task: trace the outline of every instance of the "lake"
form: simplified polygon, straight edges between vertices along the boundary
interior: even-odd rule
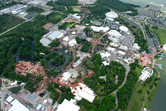
[[[163,4],[165,9],[166,9],[166,0],[119,0],[123,2],[139,5],[142,6],[146,6],[146,5],[151,3],[151,2],[155,4],[160,4],[158,5]]]
[[[166,64],[165,66],[166,62],[166,56],[164,59],[157,62],[158,63],[162,64],[162,68],[164,68],[162,70],[158,69],[156,69],[160,72],[161,76],[161,79],[159,87],[157,92],[154,98],[152,105],[152,111],[166,111],[165,106],[166,108]]]

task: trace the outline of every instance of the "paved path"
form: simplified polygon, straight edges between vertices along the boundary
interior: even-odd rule
[[[130,69],[129,65],[127,65],[123,63],[122,63],[124,66],[126,70],[125,77],[123,83],[113,92],[111,93],[115,94],[116,99],[115,104],[116,102],[116,107],[111,111],[115,111],[118,107],[118,100],[117,95],[118,89],[122,88],[126,82],[127,81],[127,77],[130,70]]]
[[[33,19],[34,17],[33,18],[26,20],[23,22],[7,30],[1,33],[0,32],[0,36],[16,28],[24,23],[25,23]]]

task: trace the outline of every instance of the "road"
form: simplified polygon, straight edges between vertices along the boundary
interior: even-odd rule
[[[121,62],[121,65],[122,63],[125,68],[126,69],[125,76],[123,83],[113,92],[111,93],[115,94],[116,99],[115,104],[116,102],[116,107],[111,111],[115,111],[118,107],[118,102],[117,93],[119,89],[123,87],[127,80],[127,77],[130,70],[130,68],[128,64],[125,64]]]
[[[31,17],[33,18],[26,20],[23,22],[7,30],[1,33],[0,32],[0,36],[16,28],[24,23],[25,23],[33,19],[35,17]]]

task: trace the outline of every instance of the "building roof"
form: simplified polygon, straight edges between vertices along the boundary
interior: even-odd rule
[[[166,44],[165,45],[164,43],[163,48],[166,52]]]
[[[107,47],[107,50],[113,52],[116,50],[115,48],[111,47]]]
[[[57,111],[79,111],[80,107],[65,99],[58,107]]]
[[[146,79],[150,77],[153,73],[153,69],[149,68],[150,67],[145,67],[142,71],[141,73],[143,74],[139,77],[139,80],[145,81]]]
[[[128,49],[127,46],[124,46],[122,45],[118,48],[125,51],[129,50]]]
[[[63,35],[64,34],[60,31],[56,31],[52,32],[49,36],[48,34],[48,39],[53,40],[55,40],[57,38],[61,38]]]
[[[75,88],[77,89],[71,88],[72,93],[74,93],[76,99],[81,100],[83,98],[89,101],[89,102],[93,102],[93,100],[94,100],[96,95],[95,95],[93,91],[84,84],[80,83],[78,84],[80,85]]]
[[[122,26],[119,27],[120,30],[124,32],[128,32],[130,30],[128,28],[122,25]]]
[[[69,37],[67,36],[63,38],[63,42],[64,41],[68,42],[69,41]]]
[[[110,64],[106,61],[104,61],[102,62],[104,66],[108,66]]]
[[[71,47],[76,45],[77,43],[75,39],[73,39],[69,41],[69,46]]]
[[[105,14],[107,18],[109,18],[113,19],[118,18],[118,13],[117,15],[114,11],[110,11],[112,12],[109,12]]]
[[[38,110],[42,109],[43,106],[40,104],[35,108]]]
[[[40,41],[41,44],[42,42],[43,46],[49,47],[47,46],[52,42],[50,40],[46,38],[42,38]]]
[[[36,105],[37,102],[40,98],[40,96],[39,96],[35,93],[30,94],[32,93],[24,94],[24,96],[22,92],[21,98],[22,98],[28,102],[34,105]]]
[[[100,54],[102,58],[107,58],[111,56],[111,54],[107,52],[101,52]]]
[[[119,38],[122,36],[118,31],[114,30],[110,30],[108,33],[109,35],[114,37]]]
[[[101,26],[103,27],[91,26],[91,29],[96,32],[101,32],[99,31],[106,32],[110,29],[109,27],[105,27]]]
[[[10,103],[14,98],[10,96],[9,95],[7,99],[5,100]]]
[[[12,105],[12,107],[7,111],[28,111],[30,110],[17,100],[16,99],[11,103]]]
[[[119,54],[124,56],[126,53],[122,51],[119,50],[118,52]]]

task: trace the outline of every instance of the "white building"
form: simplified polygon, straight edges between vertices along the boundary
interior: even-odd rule
[[[109,12],[105,14],[106,15],[106,19],[112,21],[114,21],[115,18],[118,18],[118,14],[117,14],[113,11]]]
[[[130,30],[128,28],[122,25],[122,26],[119,27],[120,30],[124,32],[128,32]]]
[[[107,47],[107,50],[108,52],[117,53],[115,52],[116,50],[116,49],[112,47]]]
[[[15,98],[15,100],[11,102],[11,106],[12,105],[10,109],[7,111],[29,111],[29,109],[17,100]]]
[[[138,43],[134,43],[133,45],[133,49],[139,51],[140,49],[140,45],[139,47]]]
[[[69,101],[65,99],[58,107],[57,111],[79,111],[80,109],[80,107],[70,101]]]
[[[45,45],[47,48],[52,41],[47,38],[42,38],[40,41],[40,43],[42,43],[44,47]]]
[[[112,55],[110,53],[106,52],[100,52],[101,58],[106,59],[107,59]]]
[[[56,31],[52,32],[51,34],[49,34],[47,38],[52,41],[56,39],[56,38],[60,39],[59,38],[63,37],[63,33],[60,31]]]
[[[126,53],[122,51],[119,50],[118,53],[119,54],[123,56],[127,54]]]
[[[114,30],[110,30],[108,33],[111,37],[120,38],[122,36],[118,31]]]
[[[76,45],[77,45],[77,43],[75,39],[71,39],[73,40],[70,40],[68,44],[69,44],[70,47],[72,47]]]
[[[144,82],[147,78],[151,77],[153,73],[153,69],[148,67],[146,67],[142,70],[141,74],[142,72],[141,76],[140,76],[138,81],[140,81],[140,80]]]
[[[80,85],[75,88],[71,88],[71,92],[75,95],[75,99],[80,100],[83,98],[87,100],[92,103],[95,98],[96,94],[89,88],[84,84],[80,83],[78,84]]]
[[[105,66],[108,66],[110,64],[106,61],[104,61],[101,63]]]
[[[66,84],[69,82],[71,82],[75,81],[75,80],[79,74],[78,73],[75,69],[69,69],[68,71],[63,73],[62,76],[62,77],[61,81]]]
[[[78,59],[73,65],[73,67],[76,67],[81,64],[84,58],[89,57],[90,57],[90,54],[88,53],[86,53],[78,51],[77,52],[76,56],[79,57],[79,61]]]
[[[91,29],[96,32],[105,32],[109,31],[110,28],[109,27],[105,27],[101,26],[103,27],[91,26]]]
[[[127,51],[128,50],[127,46],[124,46],[122,45],[118,48],[124,51]]]

